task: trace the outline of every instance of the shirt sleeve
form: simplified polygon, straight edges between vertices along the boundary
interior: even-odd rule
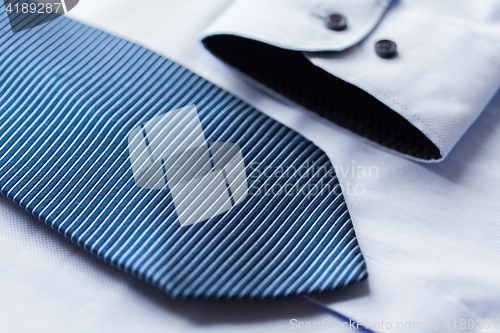
[[[444,159],[492,98],[500,86],[500,2],[483,0],[473,2],[466,0],[403,0],[399,1],[367,0],[320,0],[237,0],[203,33],[202,40],[207,49],[267,91],[293,102],[380,146],[420,161],[435,162]],[[375,46],[380,40],[389,40],[397,44],[397,55],[389,59],[378,56]],[[339,31],[328,27],[327,21],[331,14],[338,14],[346,20],[346,27]]]

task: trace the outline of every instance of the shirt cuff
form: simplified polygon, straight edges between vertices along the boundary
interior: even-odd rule
[[[500,38],[489,21],[460,10],[465,4],[450,11],[446,4],[458,6],[455,2],[415,1],[398,2],[377,0],[327,1],[294,0],[240,0],[233,3],[204,33],[202,40],[208,50],[247,76],[258,85],[307,109],[381,146],[420,161],[434,162],[444,159],[479,115],[500,87]],[[391,59],[380,58],[375,51],[375,43],[382,39],[390,39],[398,45],[398,55]],[[347,20],[347,29],[340,31],[329,30],[325,23],[326,17],[334,13],[342,14]],[[490,2],[489,7],[496,6],[496,11],[500,10],[500,3]],[[495,12],[494,7],[485,10]]]

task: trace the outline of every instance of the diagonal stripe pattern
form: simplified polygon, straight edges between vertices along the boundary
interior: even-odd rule
[[[154,285],[175,298],[256,298],[295,295],[339,288],[366,278],[366,270],[341,190],[331,163],[323,152],[306,139],[184,68],[142,47],[63,17],[41,26],[12,34],[4,6],[0,15],[0,189],[3,194],[72,241],[108,263]],[[196,105],[207,142],[230,142],[240,147],[245,162],[250,191],[244,200],[225,213],[187,227],[180,226],[169,189],[143,189],[135,184],[126,140],[134,128],[159,115],[189,105]]]

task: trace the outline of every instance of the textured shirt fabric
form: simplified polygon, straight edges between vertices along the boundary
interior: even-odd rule
[[[415,0],[393,1],[361,0],[350,1],[256,0],[240,0],[232,3],[203,34],[206,45],[213,53],[274,92],[380,145],[421,161],[434,162],[444,159],[489,102],[500,86],[500,21],[499,17],[500,3],[495,1],[451,1]],[[375,53],[375,42],[387,38],[397,43],[398,55],[393,59],[382,59]],[[332,13],[341,13],[347,20],[347,31],[330,31],[325,24],[325,18]],[[348,91],[333,78],[354,86],[361,91],[356,94]],[[238,55],[240,62],[229,57],[248,44],[248,49]],[[364,91],[376,99],[362,103],[353,100],[367,100]],[[277,57],[274,63],[266,57]],[[228,52],[224,52],[218,44],[222,44]],[[404,126],[404,133],[398,132]],[[419,130],[415,134],[412,127]],[[253,52],[254,56],[245,56]]]
[[[296,105],[272,111],[280,121],[294,125],[326,151],[339,171],[340,182],[347,194],[347,203],[353,211],[353,220],[367,263],[370,278],[364,285],[335,294],[314,297],[318,302],[347,316],[377,325],[375,331],[388,332],[413,330],[397,328],[397,323],[420,322],[424,325],[414,332],[434,331],[428,324],[438,322],[442,330],[447,329],[442,325],[465,319],[481,323],[498,319],[499,280],[498,239],[500,232],[499,181],[500,151],[496,142],[500,141],[498,79],[500,60],[498,56],[500,19],[497,1],[452,2],[401,1],[389,9],[369,35],[350,49],[336,54],[304,53],[312,63],[368,92],[396,110],[401,106],[401,114],[428,136],[440,149],[443,158],[440,163],[425,165],[367,144],[324,120],[299,109]],[[202,34],[202,38],[219,34],[239,35],[282,47],[291,47],[269,38],[274,35],[291,35],[300,29],[276,32],[280,25],[265,20],[245,29],[252,16],[261,18],[262,6],[256,9],[248,1],[235,2]],[[382,38],[393,39],[399,46],[399,57],[390,60],[380,59],[374,53],[374,42]],[[311,7],[297,0],[291,10],[295,14],[309,15]],[[349,20],[351,2],[342,2],[342,11]],[[324,27],[312,19],[307,23],[322,31],[316,36],[324,36]],[[245,18],[231,15],[231,11],[240,11],[245,7]],[[271,91],[253,79],[250,83],[267,92]],[[334,1],[322,4],[331,11],[336,9]],[[430,125],[428,133],[419,123],[420,118]],[[474,325],[464,330],[480,331],[481,325]],[[314,34],[309,30],[308,41],[315,42]],[[392,323],[391,327],[379,325],[382,320]],[[379,173],[365,174],[373,166]],[[280,17],[286,17],[284,5]],[[260,107],[271,113],[272,107]],[[258,100],[255,105],[267,105]]]
[[[366,258],[370,279],[355,297],[353,289],[320,300],[324,303],[348,316],[371,321],[413,322],[420,321],[424,323],[424,329],[417,332],[433,332],[428,323],[439,321],[441,330],[447,321],[473,320],[477,323],[498,319],[500,311],[500,261],[499,257],[500,213],[500,111],[500,94],[497,94],[482,114],[450,154],[444,162],[431,165],[425,165],[406,160],[370,147],[361,145],[349,139],[345,141],[340,150],[331,147],[337,165],[349,166],[354,160],[356,165],[378,165],[379,177],[359,178],[350,174],[341,181],[342,185],[350,182],[351,186],[363,186],[366,190],[364,195],[347,197],[360,245]],[[473,325],[474,329],[465,328],[470,331],[485,332]],[[386,332],[395,331],[386,327],[377,331]]]
[[[321,297],[315,300],[352,318],[388,322],[423,321],[423,329],[414,332],[437,331],[428,329],[428,321],[444,324],[446,320],[497,319],[500,279],[498,252],[500,178],[499,119],[500,99],[497,95],[442,163],[427,165],[414,162],[360,141],[350,133],[294,105],[283,103],[257,89],[205,50],[197,37],[225,11],[231,1],[203,0],[174,4],[175,9],[162,7],[163,1],[144,1],[139,11],[135,1],[94,1],[86,0],[72,11],[74,17],[141,44],[185,65],[190,69],[231,92],[310,139],[327,153],[336,169],[343,188],[370,277],[365,285]],[[21,332],[44,331],[118,332],[155,331],[163,332],[167,326],[172,331],[290,331],[289,321],[296,316],[302,321],[321,321],[326,317],[311,310],[307,304],[291,300],[252,307],[247,302],[242,310],[237,303],[228,303],[226,307],[204,302],[173,303],[154,295],[155,291],[108,268],[79,251],[14,206],[3,200],[0,227],[2,264],[9,268],[0,270],[2,298],[1,322]],[[471,5],[471,10],[462,11],[462,16],[475,15],[493,19],[497,12]],[[360,172],[372,166],[372,175]],[[388,332],[412,332],[391,328]],[[450,6],[450,11],[456,13],[460,7]],[[497,1],[483,3],[494,6]]]

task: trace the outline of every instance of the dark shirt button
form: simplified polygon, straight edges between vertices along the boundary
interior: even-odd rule
[[[397,44],[390,40],[381,40],[376,43],[375,48],[376,52],[379,57],[387,59],[395,57],[397,54]]]
[[[330,14],[326,19],[326,24],[329,29],[336,31],[342,31],[346,29],[347,29],[347,21],[345,17],[343,15],[339,14]]]

